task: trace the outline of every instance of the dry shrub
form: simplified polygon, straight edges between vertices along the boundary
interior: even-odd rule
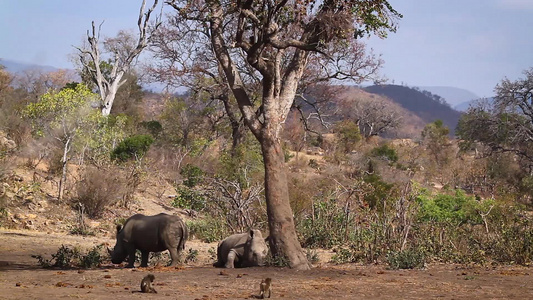
[[[144,158],[152,162],[149,166],[152,172],[158,172],[162,174],[166,174],[166,178],[173,178],[171,179],[181,178],[180,174],[179,174],[181,166],[183,162],[187,157],[186,153],[177,149],[170,147],[155,146],[150,149]]]
[[[117,203],[122,197],[124,193],[124,188],[126,185],[118,170],[106,169],[87,168],[81,180],[76,183],[77,198],[75,203],[80,203],[84,206],[85,210],[89,217],[99,217],[106,208]]]

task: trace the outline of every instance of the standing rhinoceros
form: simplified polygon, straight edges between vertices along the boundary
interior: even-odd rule
[[[112,263],[119,264],[128,256],[128,268],[134,268],[135,254],[137,249],[141,251],[142,256],[141,267],[147,267],[149,252],[160,252],[168,249],[172,260],[171,266],[177,264],[179,252],[183,250],[188,236],[188,231],[186,226],[180,217],[162,213],[154,216],[147,216],[140,214],[134,215],[127,219],[124,226],[117,225],[116,244],[113,250],[109,250],[111,257]]]
[[[219,243],[217,250],[217,261],[214,265],[218,267],[223,267],[230,268],[239,267],[264,266],[264,260],[268,252],[268,249],[260,231],[256,229],[251,229],[249,232],[245,233],[231,235]]]

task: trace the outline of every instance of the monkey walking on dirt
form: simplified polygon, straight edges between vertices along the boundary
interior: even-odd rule
[[[260,293],[259,297],[260,299],[269,298],[271,297],[271,283],[272,279],[269,277],[268,277],[260,282]],[[265,295],[268,293],[268,296]]]
[[[141,292],[146,293],[157,293],[157,292],[152,286],[152,282],[154,281],[155,277],[153,274],[148,274],[142,279],[141,284]]]

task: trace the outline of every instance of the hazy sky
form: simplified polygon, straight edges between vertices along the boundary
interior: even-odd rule
[[[386,39],[371,38],[368,43],[376,53],[381,53],[385,63],[382,73],[393,83],[422,86],[450,86],[467,89],[482,97],[491,96],[494,86],[505,77],[516,79],[522,76],[522,71],[533,66],[533,0],[388,0],[403,16],[397,33],[393,33]],[[93,19],[98,24],[105,19],[101,34],[111,36],[121,29],[135,29],[140,0],[0,0],[0,58],[63,68],[73,68],[68,55],[74,53],[72,45],[81,45]]]

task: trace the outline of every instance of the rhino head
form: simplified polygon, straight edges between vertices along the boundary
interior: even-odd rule
[[[127,252],[123,244],[124,243],[122,239],[120,238],[120,234],[122,229],[122,225],[117,225],[116,230],[117,228],[116,239],[116,244],[114,248],[112,249],[108,248],[108,251],[111,257],[111,260],[113,264],[119,264],[123,262],[126,258],[127,254]]]
[[[262,235],[260,231],[256,229],[250,229],[247,240],[244,247],[244,252],[245,260],[248,266],[264,266],[266,257],[268,253],[268,248]]]

